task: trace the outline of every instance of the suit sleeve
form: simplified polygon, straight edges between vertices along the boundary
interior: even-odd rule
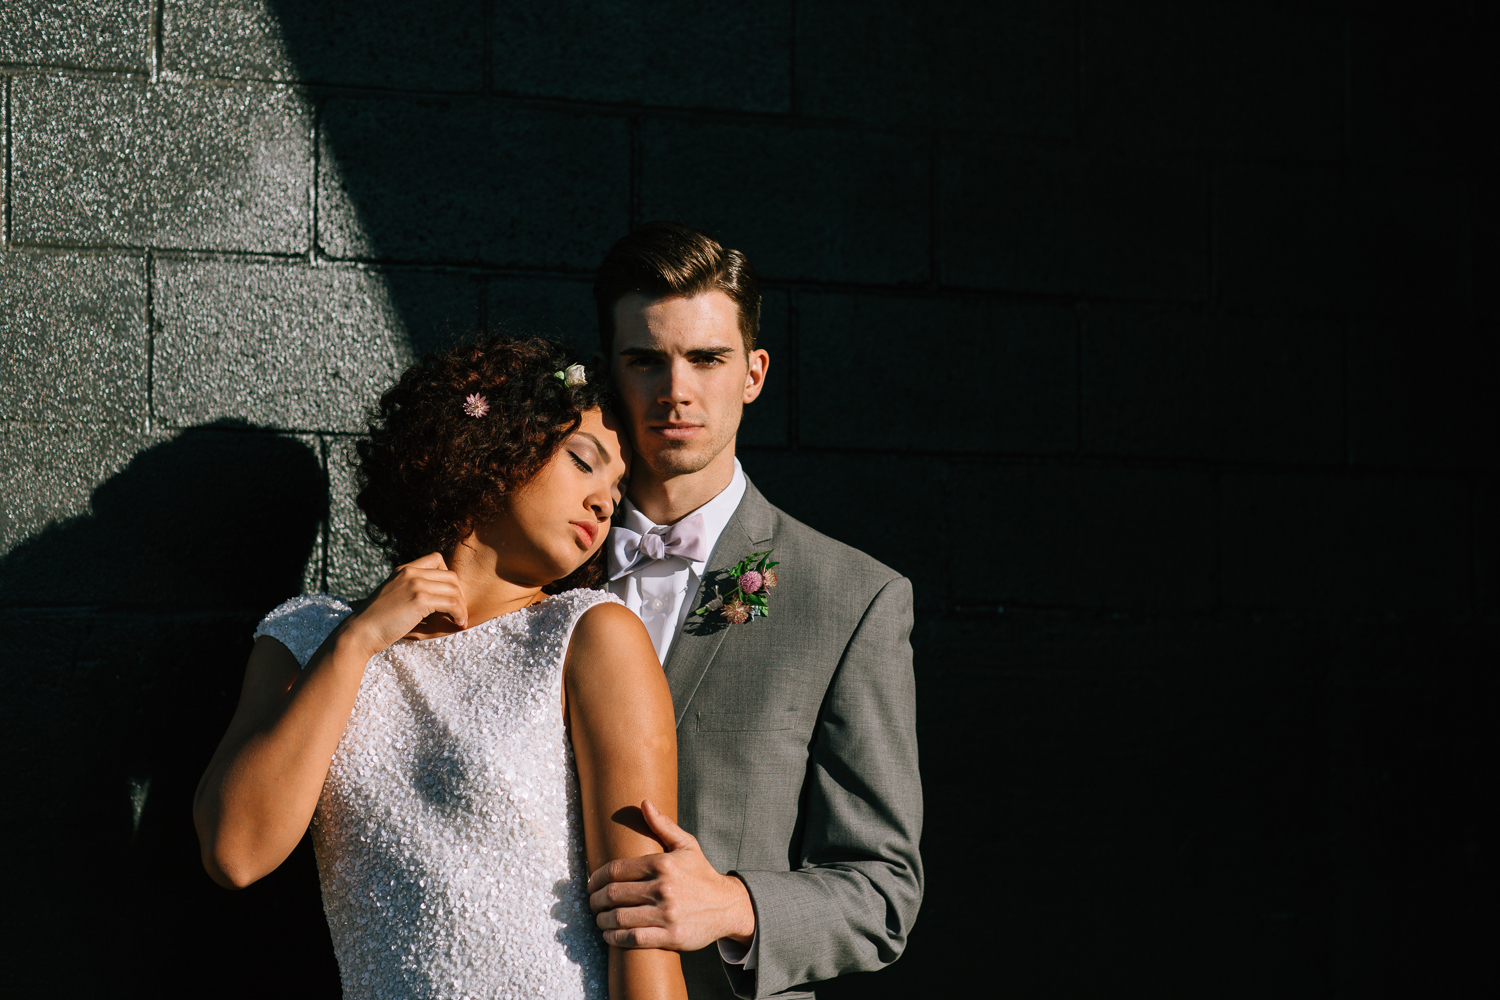
[[[915,727],[915,693],[910,636],[914,619],[911,582],[898,577],[887,584],[872,601],[850,639],[825,696],[811,745],[797,870],[735,872],[749,887],[757,915],[758,959],[755,971],[724,964],[737,996],[748,998],[766,997],[804,983],[885,967],[900,957],[923,896],[923,873],[919,850],[923,808]]]

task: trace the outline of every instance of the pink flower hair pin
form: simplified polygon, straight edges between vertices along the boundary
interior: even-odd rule
[[[489,411],[489,403],[485,396],[475,392],[467,397],[463,405],[463,412],[471,417],[477,418],[485,416]]]

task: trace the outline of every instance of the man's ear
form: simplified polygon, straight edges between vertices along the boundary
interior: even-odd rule
[[[589,364],[592,370],[602,373],[606,371],[606,360],[601,350],[596,348],[591,354],[589,358]]]
[[[746,405],[753,402],[759,395],[763,389],[765,380],[769,367],[769,356],[767,351],[763,349],[757,349],[749,353],[743,401]]]

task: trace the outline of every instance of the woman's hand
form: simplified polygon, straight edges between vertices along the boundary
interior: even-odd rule
[[[448,568],[442,554],[434,552],[398,567],[360,612],[350,618],[344,627],[346,638],[355,642],[372,657],[402,638],[423,638],[452,631],[452,627],[436,617],[445,615],[459,630],[468,626],[468,611],[457,575]]]

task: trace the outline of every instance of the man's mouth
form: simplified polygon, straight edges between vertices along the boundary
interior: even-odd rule
[[[649,430],[668,440],[681,441],[690,440],[703,430],[703,425],[686,423],[663,423],[650,425]]]

